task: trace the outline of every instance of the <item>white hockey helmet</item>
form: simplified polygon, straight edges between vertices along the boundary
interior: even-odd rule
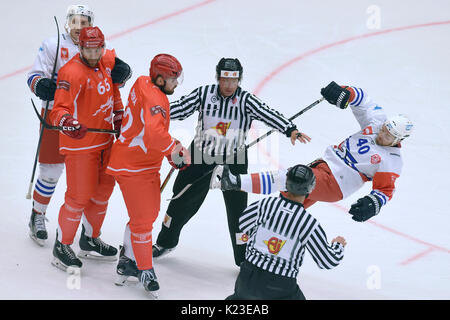
[[[78,4],[80,5],[70,5],[67,10],[66,17],[66,21],[65,28],[67,32],[70,32],[70,20],[73,15],[80,15],[88,17],[90,25],[91,26],[93,26],[94,17],[94,13],[88,5],[84,5]]]
[[[410,136],[413,128],[413,124],[408,117],[402,114],[398,114],[400,115],[393,116],[389,118],[385,121],[384,125],[390,134],[395,137],[394,145],[398,143],[404,139]]]

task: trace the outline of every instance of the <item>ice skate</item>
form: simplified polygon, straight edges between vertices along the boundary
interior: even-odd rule
[[[123,246],[120,246],[120,251],[119,260],[116,271],[117,273],[117,277],[115,283],[116,285],[121,286],[130,283],[129,277],[135,278],[135,282],[138,281],[139,275],[139,271],[137,267],[136,262],[124,255],[125,250]]]
[[[116,248],[105,243],[99,237],[95,238],[87,237],[85,234],[85,229],[82,225],[82,231],[79,242],[80,249],[81,249],[78,255],[79,258],[83,258],[90,259],[106,261],[117,261],[117,250]]]
[[[175,250],[176,247],[170,248],[165,248],[156,244],[155,243],[152,247],[152,255],[154,259],[159,259],[164,256],[171,252],[171,251]]]
[[[220,165],[216,166],[212,174],[210,185],[210,189],[220,189],[224,191],[230,190],[239,191],[241,188],[241,183],[239,174],[236,176],[231,173],[229,165]]]
[[[54,246],[53,253],[54,258],[51,264],[64,271],[66,271],[70,268],[75,269],[80,269],[82,266],[82,262],[78,259],[73,251],[69,245],[63,244],[56,239]]]
[[[158,284],[156,275],[153,268],[149,269],[140,271],[139,278],[139,280],[143,286],[146,291],[150,294],[151,298],[156,299],[158,298],[159,294],[159,284]]]
[[[30,238],[34,241],[40,246],[44,246],[45,242],[48,238],[48,234],[46,229],[45,222],[47,219],[44,214],[37,213],[33,208],[32,211],[29,223],[29,227],[30,229],[29,234]]]

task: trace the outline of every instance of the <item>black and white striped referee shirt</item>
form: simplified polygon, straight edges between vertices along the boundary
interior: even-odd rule
[[[246,260],[264,270],[287,277],[296,277],[303,260],[305,249],[309,251],[317,265],[322,269],[330,269],[337,266],[343,258],[345,248],[339,243],[335,242],[331,247],[328,243],[326,234],[316,219],[306,212],[302,204],[289,200],[280,193],[280,197],[269,197],[253,203],[245,209],[239,220],[241,231],[248,235],[246,254]]]
[[[212,155],[228,155],[243,145],[253,120],[259,120],[285,134],[289,137],[291,133],[296,127],[290,120],[286,118],[280,113],[270,108],[256,96],[238,87],[233,96],[224,98],[219,92],[219,88],[218,84],[213,84],[200,87],[192,91],[189,95],[183,96],[178,100],[170,103],[171,113],[170,119],[183,120],[198,110],[199,113],[194,142],[197,148],[207,154]]]

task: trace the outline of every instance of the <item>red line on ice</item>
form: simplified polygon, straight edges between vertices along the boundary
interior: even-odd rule
[[[395,32],[421,28],[442,25],[450,24],[450,20],[445,21],[435,22],[399,27],[383,30],[355,36],[322,46],[308,51],[286,62],[272,71],[258,84],[253,92],[257,96],[267,83],[272,80],[285,69],[293,64],[297,63],[305,58],[329,49],[335,47],[354,41]],[[426,250],[402,262],[401,265],[406,265],[425,256],[434,250],[438,250],[446,253],[450,253],[450,249],[443,248],[416,238],[371,220],[367,222],[374,226],[412,241],[419,243],[428,247]],[[275,165],[279,167],[279,164],[271,158],[270,154],[266,151],[262,145],[258,145],[258,149]],[[343,211],[347,212],[349,209],[334,203],[331,205],[333,205]]]
[[[193,10],[199,8],[216,1],[217,0],[208,0],[201,2],[185,8],[168,14],[147,22],[140,25],[136,26],[106,37],[107,40],[110,40],[118,38],[130,33],[157,23],[171,18]],[[14,76],[25,72],[30,69],[31,69],[32,65],[25,67],[7,74],[0,76],[0,81]]]

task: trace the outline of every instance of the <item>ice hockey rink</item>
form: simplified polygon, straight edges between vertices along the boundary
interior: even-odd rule
[[[450,1],[434,0],[426,2],[401,0],[287,1],[226,0],[118,1],[84,1],[95,11],[95,24],[101,28],[118,55],[132,66],[134,76],[121,91],[124,104],[132,85],[138,76],[148,74],[150,61],[157,53],[169,53],[177,57],[184,67],[184,81],[171,97],[172,101],[200,86],[215,82],[215,66],[221,57],[238,57],[243,64],[244,76],[241,86],[289,117],[321,97],[320,89],[332,81],[362,87],[390,115],[406,113],[415,124],[413,135],[401,145],[405,164],[394,197],[377,216],[365,223],[355,223],[347,212],[353,202],[371,191],[370,183],[357,193],[337,204],[318,203],[308,211],[319,220],[330,240],[339,235],[347,239],[344,261],[334,270],[320,270],[307,252],[297,280],[307,299],[320,300],[339,299],[450,299],[450,220],[448,207],[450,174],[447,167],[450,156],[449,120],[450,116]],[[64,199],[65,178],[63,174],[47,212],[49,237],[44,247],[37,246],[28,236],[28,224],[32,203],[26,199],[38,139],[39,123],[31,107],[30,98],[40,103],[27,87],[26,77],[43,39],[57,34],[53,16],[57,17],[62,31],[65,21],[65,10],[71,1],[18,1],[5,2],[1,21],[2,37],[0,80],[1,103],[0,178],[0,299],[149,299],[143,289],[135,286],[119,287],[114,285],[116,263],[102,263],[85,260],[80,276],[67,274],[51,265],[58,211]],[[211,190],[198,214],[184,227],[178,248],[165,258],[154,262],[162,300],[220,300],[232,293],[238,269],[234,264],[221,191]],[[287,167],[299,163],[307,163],[321,156],[328,145],[338,143],[360,129],[351,112],[322,102],[295,120],[299,129],[312,137],[312,143],[292,145],[282,134],[275,134],[250,149],[250,172]],[[110,201],[101,237],[106,242],[119,247],[128,215],[117,184]],[[170,132],[187,146],[193,137],[197,114],[183,121],[172,121]],[[171,193],[174,175],[163,193],[160,215],[154,226],[153,238],[156,239]],[[254,121],[254,129],[248,137],[248,143],[269,129],[262,124]],[[165,161],[161,170],[161,181],[165,178],[171,166]],[[78,251],[79,231],[72,248]],[[250,195],[250,201],[261,199],[262,195]]]

